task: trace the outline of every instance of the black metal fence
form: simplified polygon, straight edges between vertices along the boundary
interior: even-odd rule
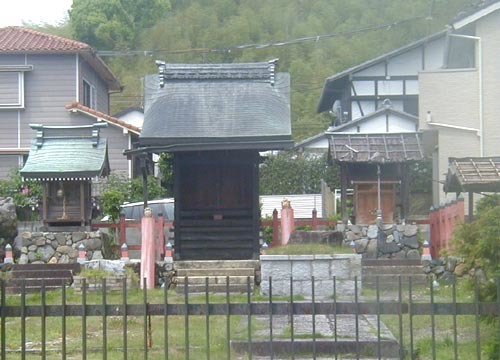
[[[313,279],[311,279],[312,298],[300,296],[290,280],[290,296],[273,296],[271,278],[270,294],[261,296],[248,277],[246,294],[231,294],[229,277],[226,282],[226,292],[221,294],[210,293],[209,278],[205,280],[206,292],[191,295],[189,285],[178,289],[166,289],[142,290],[137,287],[127,287],[126,278],[120,291],[108,291],[105,278],[88,288],[90,278],[80,293],[66,286],[62,280],[60,289],[48,291],[43,285],[40,291],[28,293],[26,283],[17,288],[8,288],[8,280],[0,280],[0,359],[139,359],[230,359],[295,358],[300,359],[339,358],[449,359],[488,359],[488,354],[500,340],[500,301],[488,302],[480,301],[478,283],[469,291],[454,282],[437,287],[432,281],[425,287],[413,285],[411,278],[400,277],[398,282],[389,289],[378,281],[373,289],[361,289],[361,282],[356,279],[354,292],[349,295],[336,292],[336,278],[332,279],[333,291],[330,297],[316,298]],[[497,299],[500,292],[500,278],[497,284]]]

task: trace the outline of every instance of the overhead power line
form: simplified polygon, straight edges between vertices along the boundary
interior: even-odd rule
[[[270,47],[290,45],[307,42],[317,42],[321,40],[344,36],[349,36],[372,31],[384,29],[389,29],[410,22],[417,20],[426,19],[424,15],[400,20],[380,25],[376,25],[347,31],[343,31],[329,34],[316,35],[266,43],[255,43],[216,47],[211,49],[207,47],[172,50],[161,49],[145,50],[105,50],[97,51],[99,56],[153,56],[159,54],[175,55],[193,53],[230,52],[236,50],[257,49],[261,49]]]

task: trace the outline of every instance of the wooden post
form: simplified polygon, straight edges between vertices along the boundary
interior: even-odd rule
[[[317,216],[317,210],[314,208],[312,211],[312,230],[315,231],[317,230],[318,223]]]
[[[154,231],[154,220],[150,208],[146,208],[144,211],[144,215],[141,220],[141,237],[142,241],[141,248],[141,257],[140,278],[141,289],[144,285],[144,279],[146,279],[146,289],[152,289],[155,285],[155,254]]]
[[[471,191],[469,191],[468,194],[468,223],[472,223],[472,222],[474,218],[473,211],[474,213],[474,193]]]
[[[124,214],[120,214],[119,225],[119,235],[120,245],[122,245],[126,243],[126,221],[125,216]]]
[[[48,208],[49,185],[48,183],[49,182],[44,182],[44,189],[42,201],[42,221],[44,226],[47,226]]]
[[[165,223],[163,214],[159,214],[159,215],[156,221],[156,227],[158,235],[157,250],[156,252],[157,256],[157,260],[161,260],[164,256],[165,248],[165,240],[164,227]]]
[[[346,166],[343,164],[340,165],[341,196],[341,217],[343,224],[347,224],[348,220],[347,207],[347,175],[346,170],[347,172]]]
[[[273,234],[272,247],[278,246],[279,244],[279,231],[278,227],[279,227],[278,217],[278,213],[277,209],[274,209],[273,212],[273,218],[272,222]]]
[[[80,226],[83,227],[85,226],[86,219],[85,208],[85,196],[84,185],[84,181],[81,181],[80,184],[80,222],[81,222]]]
[[[400,190],[401,194],[401,220],[405,220],[407,224],[409,221],[410,213],[409,208],[410,210],[410,193],[409,186],[411,180],[409,174],[409,167],[407,163],[400,164],[401,184]]]

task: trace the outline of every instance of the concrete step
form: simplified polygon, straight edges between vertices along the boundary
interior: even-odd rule
[[[252,285],[254,282],[254,276],[228,276],[230,277],[222,276],[198,276],[180,277],[176,277],[177,284],[181,285],[186,282],[190,285],[195,284],[200,285],[204,285],[207,278],[209,285],[215,284],[216,285],[226,285],[227,282],[229,285],[238,284],[247,284],[248,280]]]
[[[181,261],[174,261],[174,270],[187,269],[211,269],[244,268],[252,268],[256,269],[260,266],[258,260],[195,260],[191,261],[187,260]]]
[[[251,347],[252,354],[258,356],[284,355],[297,354],[311,354],[315,348],[317,355],[327,355],[331,356],[337,354],[356,354],[356,352],[364,356],[372,356],[377,353],[378,342],[375,340],[364,340],[360,339],[357,343],[354,339],[332,339],[316,338],[313,345],[313,339],[300,339],[294,339],[294,343],[289,339],[273,339],[272,343],[268,340],[252,340]],[[389,357],[398,358],[400,348],[398,342],[394,340],[382,340],[380,341],[381,357],[385,358]],[[250,352],[250,345],[247,341],[231,340],[231,348],[238,353]]]
[[[218,268],[220,269],[212,268],[208,269],[200,268],[189,269],[185,268],[180,268],[182,269],[177,269],[177,277],[190,276],[250,276],[254,276],[255,272],[255,268]]]

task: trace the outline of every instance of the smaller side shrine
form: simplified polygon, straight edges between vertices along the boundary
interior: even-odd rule
[[[391,224],[403,219],[408,220],[409,214],[409,187],[411,180],[409,176],[409,167],[412,162],[425,160],[421,133],[382,133],[378,134],[346,133],[327,133],[329,141],[329,157],[340,166],[341,178],[341,194],[342,220],[347,224],[347,186],[353,186],[355,195],[353,206],[352,217],[356,224],[368,225],[373,224]]]
[[[77,228],[82,230],[90,226],[92,215],[91,190],[92,179],[107,176],[110,170],[109,165],[106,139],[100,136],[100,128],[106,127],[106,123],[97,123],[92,125],[76,126],[47,126],[36,124],[30,125],[37,133],[31,144],[29,155],[25,165],[20,171],[23,178],[42,182],[43,192],[41,218],[45,229],[50,231],[59,230],[64,231]]]

